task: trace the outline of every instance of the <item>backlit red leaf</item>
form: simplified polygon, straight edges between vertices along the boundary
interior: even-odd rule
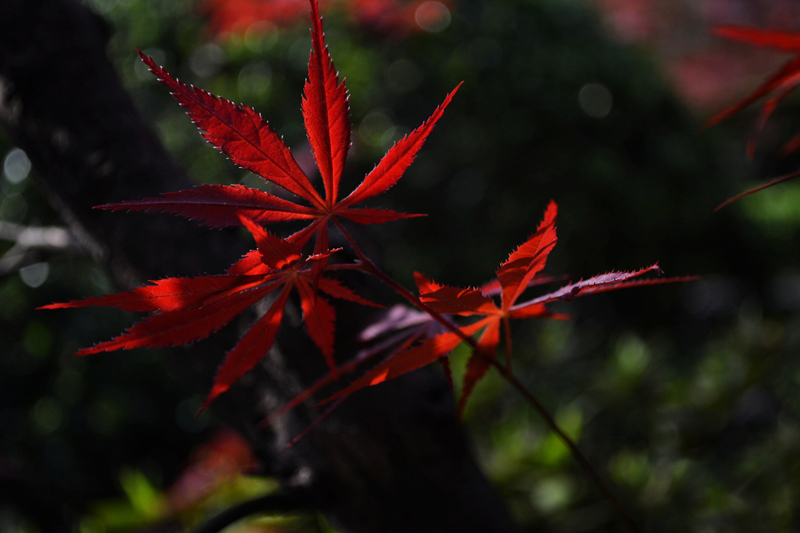
[[[234,163],[249,170],[318,206],[323,204],[320,197],[294,159],[289,148],[270,128],[261,115],[248,107],[240,106],[198,88],[186,85],[174,78],[145,54],[138,52],[142,59],[163,84],[169,88],[176,99],[184,107],[205,138],[213,145],[229,156]]]
[[[479,289],[470,288],[466,289],[440,285],[415,271],[414,277],[420,293],[420,300],[432,309],[440,313],[455,314],[463,316],[478,314],[489,315],[501,312],[492,300],[482,295]]]
[[[349,386],[339,391],[322,402],[319,405],[342,399],[363,388],[379,384],[425,366],[439,358],[446,355],[462,342],[462,338],[454,332],[446,332],[426,340],[420,345],[396,354],[388,360],[369,371]],[[467,326],[460,328],[461,332],[469,337],[486,326],[487,322],[495,318],[489,317]]]
[[[385,307],[365,299],[343,285],[339,281],[332,279],[323,277],[318,279],[317,286],[319,290],[335,298],[346,300],[365,305],[380,308]]]
[[[251,289],[265,283],[265,276],[239,276],[204,276],[192,278],[169,278],[150,282],[154,285],[140,287],[133,290],[105,296],[64,303],[57,303],[44,306],[39,309],[77,308],[92,306],[100,306],[113,307],[128,311],[145,312],[159,311],[164,312],[189,309],[195,307],[207,305],[222,297],[228,296],[235,292]]]
[[[557,204],[552,200],[546,209],[543,221],[539,225],[536,232],[524,243],[518,247],[500,267],[497,271],[497,277],[502,287],[501,299],[503,309],[508,309],[525,290],[538,272],[544,268],[548,256],[557,242],[555,223],[555,218],[557,214]]]
[[[333,354],[335,311],[331,305],[314,291],[309,281],[304,279],[298,279],[295,284],[300,296],[304,322],[311,338],[317,345],[324,355],[330,371],[334,374],[337,372]]]
[[[139,211],[162,211],[201,221],[206,225],[212,227],[240,226],[238,215],[244,215],[260,224],[268,224],[296,220],[312,219],[316,216],[311,209],[277,197],[262,191],[240,185],[201,185],[194,188],[181,191],[165,193],[159,198],[146,198],[142,200],[111,203],[99,206],[95,209]]]
[[[215,398],[227,390],[236,381],[255,366],[258,361],[262,358],[273,344],[282,319],[283,310],[290,293],[291,286],[286,285],[265,314],[253,325],[232,350],[227,353],[225,359],[217,372],[212,389],[201,408],[200,411],[204,410]]]
[[[338,190],[350,144],[350,130],[348,96],[344,82],[339,82],[338,76],[325,43],[320,14],[316,2],[311,2],[312,34],[312,50],[309,61],[308,79],[305,85],[302,107],[306,130],[326,191],[326,202],[330,205],[334,203],[338,197]]]
[[[484,376],[491,366],[489,359],[493,359],[496,354],[497,347],[500,341],[500,320],[494,320],[489,323],[481,336],[473,353],[468,361],[462,387],[461,394],[458,405],[458,416],[462,416],[467,401],[477,383]]]
[[[227,274],[232,276],[255,275],[263,275],[273,270],[263,262],[261,258],[262,256],[260,251],[256,249],[250,251],[227,270]]]
[[[301,249],[315,236],[314,254],[321,254],[328,249],[328,223],[339,217],[361,224],[375,224],[419,216],[374,208],[352,208],[356,203],[384,192],[398,180],[410,164],[457,89],[452,92],[425,123],[395,145],[358,188],[345,201],[338,201],[339,188],[350,144],[350,130],[348,96],[344,81],[340,83],[325,42],[317,3],[311,0],[312,48],[302,103],[304,122],[325,189],[325,198],[320,197],[306,175],[299,169],[288,148],[255,111],[180,82],[140,52],[142,59],[187,110],[207,140],[229,155],[233,161],[307,200],[312,206],[302,206],[264,192],[240,186],[202,186],[190,191],[167,193],[161,198],[106,204],[103,209],[160,210],[204,221],[207,225],[218,227],[238,224],[240,214],[259,224],[307,220],[311,224],[286,239]],[[313,266],[314,280],[318,279],[327,264],[324,259]],[[249,272],[250,263],[233,266],[233,272]]]
[[[317,218],[308,226],[289,236],[286,240],[292,242],[299,248],[303,248],[311,239],[315,235],[323,234],[327,235],[326,229],[328,221],[322,218]]]
[[[113,339],[79,351],[75,354],[80,356],[107,351],[145,347],[157,347],[176,346],[193,342],[204,338],[223,327],[235,317],[275,288],[274,284],[269,284],[250,291],[237,293],[217,301],[214,305],[154,315],[130,328],[128,332]]]
[[[353,192],[339,203],[343,206],[350,206],[385,192],[399,180],[413,161],[416,155],[423,145],[428,136],[461,85],[461,82],[445,99],[436,109],[429,119],[394,145],[385,155],[376,167],[368,174],[364,180]]]
[[[248,218],[240,215],[241,222],[253,236],[261,254],[261,260],[269,266],[275,269],[280,269],[288,265],[299,261],[302,255],[300,249],[292,243],[274,236]]]

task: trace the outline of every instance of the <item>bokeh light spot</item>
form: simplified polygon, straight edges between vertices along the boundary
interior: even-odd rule
[[[26,179],[31,169],[31,163],[25,152],[21,149],[15,148],[8,152],[4,160],[3,167],[3,171],[4,175],[9,182],[16,184],[21,182]]]
[[[49,276],[49,264],[45,262],[37,263],[21,268],[19,272],[20,277],[26,285],[32,288],[37,288],[43,285]]]
[[[598,83],[590,83],[583,86],[580,90],[578,96],[578,101],[581,108],[587,115],[596,118],[604,118],[609,114],[613,106],[613,98],[611,93],[607,87]]]
[[[451,20],[451,16],[447,7],[440,2],[434,1],[429,1],[421,4],[415,11],[415,21],[420,28],[430,33],[437,33],[442,31],[448,27]]]

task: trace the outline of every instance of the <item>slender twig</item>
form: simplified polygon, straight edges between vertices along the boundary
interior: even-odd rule
[[[618,500],[574,442],[568,437],[551,416],[539,402],[512,373],[504,374],[505,379],[513,386],[540,415],[551,429],[555,432],[568,447],[578,463],[588,474],[618,515],[626,524],[632,533],[636,533],[640,531],[637,525],[629,516],[622,505]]]
[[[767,188],[800,176],[800,171],[797,171],[774,179],[766,183],[743,192],[735,196],[730,198],[715,208],[713,212],[716,212],[728,205],[744,197]]]
[[[458,327],[436,311],[426,305],[412,293],[383,272],[368,258],[364,255],[346,230],[339,221],[334,219],[335,224],[345,237],[362,263],[363,269],[388,285],[416,307],[425,312],[450,331],[456,334],[473,348],[473,352],[497,369],[500,373],[523,397],[537,412],[553,432],[565,443],[580,466],[587,473],[617,514],[627,526],[632,533],[639,533],[639,528],[627,513],[622,505],[569,436],[562,430],[553,418],[536,398],[516,377],[509,369],[495,358],[484,354],[482,350],[477,349],[477,343],[472,337],[465,334]]]
[[[512,375],[511,368],[512,344],[512,340],[510,326],[510,322],[507,316],[503,320],[503,325],[505,337],[506,349],[506,362],[505,366],[506,374],[508,376]]]
[[[245,517],[258,513],[264,513],[285,514],[311,510],[312,506],[307,499],[295,493],[288,494],[278,493],[263,496],[240,503],[229,508],[195,528],[191,533],[218,533],[228,526]]]

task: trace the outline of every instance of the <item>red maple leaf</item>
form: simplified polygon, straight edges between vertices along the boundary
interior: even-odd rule
[[[320,195],[295,160],[290,150],[256,111],[179,82],[140,51],[141,58],[186,110],[205,138],[238,165],[281,187],[304,200],[307,206],[259,190],[237,185],[202,185],[189,190],[166,193],[160,197],[106,204],[97,208],[113,210],[160,210],[198,220],[211,227],[235,226],[240,224],[238,215],[244,215],[261,225],[290,221],[308,221],[309,225],[288,238],[301,248],[316,234],[315,255],[328,250],[328,222],[344,219],[361,224],[376,224],[417,216],[384,209],[355,206],[385,192],[397,182],[412,162],[458,88],[454,89],[428,120],[395,144],[355,190],[340,200],[339,188],[350,144],[350,131],[348,95],[344,82],[340,82],[325,43],[317,2],[311,0],[312,48],[302,104],[305,127],[323,183],[324,195]]]
[[[320,405],[333,401],[340,401],[359,389],[381,383],[422,367],[447,355],[466,338],[483,331],[474,345],[472,355],[468,361],[459,403],[459,412],[463,411],[471,391],[492,365],[501,339],[501,326],[505,340],[506,362],[505,371],[509,371],[511,351],[510,319],[541,318],[565,319],[569,316],[550,312],[545,304],[559,300],[569,300],[578,296],[629,287],[692,280],[696,277],[650,279],[638,281],[627,281],[650,271],[662,273],[657,264],[632,272],[611,272],[565,286],[553,292],[522,303],[516,303],[525,290],[536,283],[532,283],[545,265],[547,258],[557,242],[555,222],[558,207],[551,201],[537,230],[526,242],[517,248],[497,270],[497,282],[488,284],[483,289],[469,288],[465,289],[438,284],[415,272],[415,277],[422,303],[436,313],[463,316],[483,316],[478,321],[453,331],[438,334],[416,346],[394,354],[347,387],[339,391],[324,401]],[[488,295],[493,292],[499,284],[500,306]]]
[[[201,409],[205,409],[214,399],[248,371],[264,356],[273,343],[281,322],[284,307],[293,288],[298,292],[304,319],[309,335],[321,350],[332,373],[337,375],[333,355],[335,310],[319,293],[368,305],[376,305],[362,298],[336,280],[312,274],[312,265],[327,258],[331,252],[303,258],[297,245],[270,234],[243,215],[240,219],[256,240],[258,249],[250,253],[225,275],[190,278],[168,278],[154,281],[149,285],[116,294],[65,303],[50,304],[40,309],[74,308],[92,306],[108,306],[130,311],[155,313],[148,318],[132,326],[127,333],[77,352],[78,356],[123,349],[176,346],[203,339],[224,326],[236,316],[272,292],[280,291],[266,313],[257,320],[227,355],[219,368],[211,391]],[[248,267],[244,272],[230,273],[246,263]],[[261,268],[248,263],[257,258]]]

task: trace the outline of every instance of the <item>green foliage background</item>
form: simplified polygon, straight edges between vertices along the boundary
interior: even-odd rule
[[[534,229],[551,197],[559,203],[559,241],[546,271],[584,277],[614,269],[633,269],[659,261],[668,275],[701,274],[703,281],[589,297],[557,308],[575,315],[573,321],[521,324],[515,334],[515,370],[551,410],[648,531],[731,532],[800,530],[796,503],[800,497],[800,365],[799,186],[790,184],[761,193],[715,215],[712,208],[756,177],[796,168],[798,160],[749,162],[743,159],[744,125],[750,118],[708,131],[670,94],[662,74],[646,51],[616,44],[587,5],[566,0],[465,0],[454,5],[451,23],[443,32],[392,39],[355,26],[339,11],[325,17],[328,44],[351,93],[354,151],[343,190],[355,185],[395,140],[418,125],[461,79],[465,83],[416,161],[381,205],[429,216],[370,230],[390,272],[410,286],[414,269],[447,284],[476,285],[489,279],[500,262]],[[70,356],[79,347],[108,338],[130,324],[133,317],[89,309],[78,312],[38,312],[36,305],[112,291],[102,267],[77,254],[30,256],[28,269],[12,269],[0,276],[0,462],[38,490],[0,502],[0,530],[22,532],[51,530],[114,531],[146,525],[160,517],[143,503],[173,482],[189,453],[214,431],[214,419],[192,417],[201,398],[185,396],[162,368],[155,350],[76,359]],[[93,0],[90,4],[112,24],[109,55],[143,113],[198,182],[262,184],[205,143],[185,115],[135,56],[135,45],[182,80],[259,110],[299,154],[306,150],[299,102],[310,43],[306,24],[210,41],[199,8],[190,0]],[[465,416],[480,458],[519,522],[531,531],[619,531],[623,527],[557,439],[497,375],[480,384]],[[28,225],[60,224],[29,178],[16,182],[6,173],[0,184],[0,219]],[[613,102],[607,115],[580,104],[581,91],[591,84],[610,93]],[[130,512],[130,521],[116,525],[103,518],[103,501],[111,499]],[[324,526],[309,520],[282,524],[289,529],[315,531]],[[14,146],[0,137],[0,155],[8,156]],[[455,351],[456,371],[466,354]],[[0,242],[4,254],[12,243]]]

